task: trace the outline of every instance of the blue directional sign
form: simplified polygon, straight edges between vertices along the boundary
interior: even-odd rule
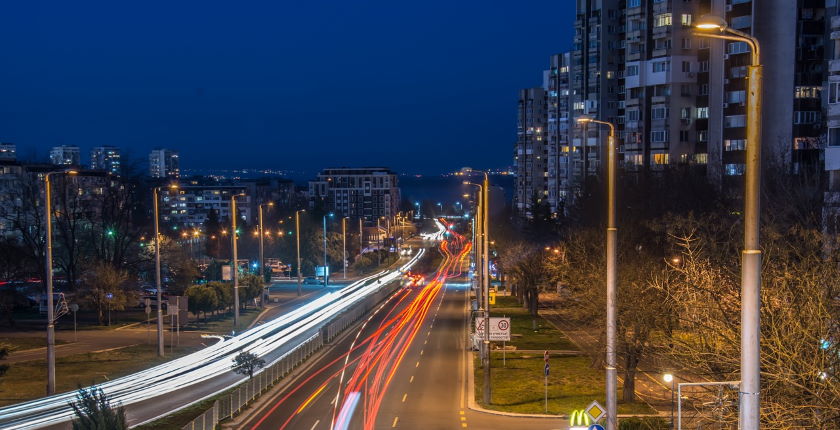
[[[588,430],[605,430],[604,427],[598,424],[594,424],[590,426],[589,425]]]

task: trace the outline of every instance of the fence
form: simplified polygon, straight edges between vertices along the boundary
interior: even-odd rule
[[[321,328],[320,333],[314,335],[284,355],[272,365],[263,369],[252,378],[242,383],[228,395],[216,400],[212,407],[183,427],[182,430],[214,430],[220,421],[235,416],[246,406],[269,388],[291,372],[295,368],[320,348],[364,315],[399,287],[399,283],[389,286],[384,286],[355,305],[350,309],[340,314]]]

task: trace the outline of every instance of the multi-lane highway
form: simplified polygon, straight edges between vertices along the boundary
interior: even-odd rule
[[[315,430],[346,429],[444,429],[467,428],[491,429],[502,428],[558,429],[563,426],[560,420],[503,416],[472,411],[468,407],[469,402],[467,365],[470,355],[465,349],[469,294],[469,284],[461,277],[462,263],[471,247],[454,231],[439,247],[445,258],[437,271],[427,277],[427,284],[404,289],[392,296],[358,326],[337,340],[309,364],[307,369],[265,400],[245,417],[238,419],[234,427],[252,430],[303,429]]]
[[[320,296],[277,318],[189,355],[143,371],[99,385],[112,401],[126,405],[129,422],[135,424],[156,418],[182,406],[224,390],[242,381],[246,377],[230,372],[231,358],[244,350],[264,358],[268,365],[279,359],[296,345],[317,334],[322,326],[332,318],[390,282],[396,281],[418,261],[426,250],[421,249],[398,269],[384,271],[361,279],[339,290]],[[75,393],[71,392],[0,408],[0,428],[7,429],[39,428],[56,426],[64,427],[73,414],[67,403],[74,401]],[[442,235],[443,226],[439,224],[435,237]]]

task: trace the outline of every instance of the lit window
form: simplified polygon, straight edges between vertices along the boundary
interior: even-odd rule
[[[698,107],[696,111],[697,111],[697,118],[700,119],[707,119],[709,116],[709,108],[707,107]]]
[[[745,164],[725,164],[724,169],[725,171],[725,175],[730,176],[739,176],[744,174],[745,168]]]
[[[694,154],[693,159],[695,163],[700,164],[707,164],[708,162],[708,154],[706,153],[696,153],[698,154]]]
[[[672,25],[672,13],[664,13],[663,14],[659,14],[654,17],[654,26],[657,27],[668,26]]]
[[[795,98],[802,99],[802,98],[817,99],[821,96],[822,87],[818,86],[797,86],[795,89]],[[836,91],[837,83],[831,83],[835,88]],[[836,101],[836,95],[835,97],[835,103]]]
[[[655,154],[651,154],[651,161],[653,164],[660,165],[665,165],[669,164],[669,154],[665,153],[657,153]]]
[[[745,146],[746,142],[744,139],[724,139],[724,151],[740,151],[745,150]]]
[[[690,14],[682,14],[681,17],[681,24],[685,27],[691,27],[692,25],[692,15]]]

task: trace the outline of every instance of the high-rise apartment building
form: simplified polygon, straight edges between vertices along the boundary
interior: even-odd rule
[[[120,174],[122,169],[120,149],[112,146],[99,146],[101,147],[96,147],[91,150],[91,170],[101,170],[115,174]]]
[[[13,143],[0,143],[0,160],[9,160],[14,161],[17,159],[16,152],[16,145]]]
[[[164,222],[172,223],[177,225],[194,227],[201,226],[207,219],[211,211],[215,211],[219,220],[226,224],[231,220],[231,195],[245,194],[236,198],[236,205],[239,221],[247,224],[252,222],[253,206],[253,198],[247,185],[232,185],[208,184],[206,185],[183,185],[174,190],[166,188],[161,189],[161,217]]]
[[[542,87],[537,87],[520,90],[518,106],[517,139],[514,158],[517,176],[516,183],[515,208],[521,215],[529,218],[533,216],[533,210],[535,205],[546,203],[549,195],[548,186],[548,146],[547,107],[546,90]]]
[[[310,207],[315,207],[319,202],[323,203],[325,210],[332,212],[337,216],[345,216],[353,218],[363,217],[368,220],[375,220],[380,216],[391,217],[396,215],[399,209],[400,197],[397,174],[387,168],[375,167],[367,168],[330,168],[322,170],[318,175],[316,180],[309,182],[309,191]]]
[[[149,159],[149,175],[153,178],[165,178],[176,179],[180,177],[179,156],[179,152],[167,149],[155,149],[150,152]]]
[[[821,105],[827,100],[829,118],[833,115],[830,107],[840,101],[840,92],[831,93],[831,84],[825,84],[827,71],[840,76],[840,65],[824,61],[825,50],[833,30],[828,20],[837,13],[834,0],[578,0],[573,51],[552,56],[545,80],[547,118],[546,173],[519,161],[523,157],[522,94],[520,104],[517,146],[517,207],[527,217],[525,194],[531,197],[547,176],[545,195],[555,215],[572,202],[585,177],[603,174],[608,128],[591,124],[582,129],[575,121],[584,115],[615,123],[620,166],[626,171],[658,171],[670,165],[696,165],[704,168],[710,180],[735,195],[743,183],[746,127],[746,70],[750,60],[749,48],[743,43],[698,37],[693,26],[703,14],[723,16],[732,28],[756,35],[762,46],[764,71],[763,142],[765,163],[792,173],[819,172],[826,141],[830,147],[825,156],[828,163],[832,142],[840,139],[840,110],[835,124],[829,120],[828,140]],[[840,160],[831,166],[840,170]]]
[[[50,161],[52,165],[57,165],[80,166],[80,150],[78,146],[61,145],[52,148],[50,152]]]

